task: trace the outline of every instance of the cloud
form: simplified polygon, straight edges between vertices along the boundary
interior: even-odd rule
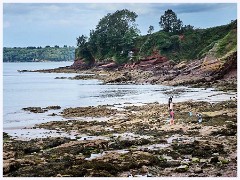
[[[112,13],[118,10],[124,9],[128,9],[135,12],[140,16],[145,15],[156,13],[163,14],[167,9],[171,9],[178,14],[185,13],[192,13],[209,11],[217,9],[224,8],[230,6],[236,6],[236,4],[206,3],[177,3],[179,4],[173,3],[3,3],[3,15],[11,17],[16,16],[26,17],[29,19],[46,20],[57,17],[65,19],[76,18],[81,18],[81,16],[87,16],[91,17],[91,14],[95,14],[97,17],[102,16],[102,17],[108,13]]]
[[[184,23],[188,24],[195,23],[194,26],[204,27],[207,24],[206,19],[207,15],[222,12],[228,9],[228,14],[226,13],[223,18],[218,18],[219,22],[217,23],[222,26],[222,19],[234,19],[234,13],[237,14],[237,3],[223,3],[225,4],[217,3],[3,3],[3,17],[4,37],[8,37],[8,39],[14,38],[16,34],[22,36],[34,33],[34,37],[41,37],[46,34],[68,34],[68,36],[60,36],[62,40],[69,38],[72,36],[75,37],[82,34],[89,35],[89,30],[94,29],[98,23],[100,19],[109,13],[113,13],[118,10],[127,9],[135,12],[138,16],[136,23],[140,25],[138,26],[142,33],[147,32],[149,25],[153,25],[155,29],[159,28],[159,24],[158,24],[160,16],[168,9],[172,9],[180,18]],[[212,21],[217,22],[217,18],[212,18]],[[213,25],[213,23],[208,25],[209,27]],[[15,38],[11,41],[15,42]],[[197,16],[198,21],[195,20]],[[200,18],[198,17],[206,17],[204,18]],[[204,16],[203,14],[208,14]]]
[[[197,13],[217,10],[220,9],[231,7],[237,7],[237,4],[231,3],[186,3],[182,4],[173,4],[173,8],[176,12],[176,13],[180,14],[185,13]]]

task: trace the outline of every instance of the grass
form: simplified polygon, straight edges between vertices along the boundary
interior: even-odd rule
[[[217,57],[221,57],[228,53],[229,52],[231,52],[237,49],[237,33],[236,29],[231,30],[224,38],[223,38],[219,41],[217,49]]]

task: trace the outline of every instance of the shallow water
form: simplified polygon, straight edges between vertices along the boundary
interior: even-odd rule
[[[26,70],[46,69],[66,66],[72,64],[72,62],[47,62],[42,63],[3,63],[3,128],[5,132],[9,132],[13,130],[18,130],[25,127],[31,127],[36,124],[39,124],[44,122],[66,120],[60,116],[48,116],[53,113],[59,114],[64,108],[73,107],[93,106],[102,105],[115,105],[112,107],[120,109],[124,106],[139,105],[146,103],[158,102],[162,104],[168,102],[168,96],[173,95],[174,102],[180,102],[189,100],[198,101],[207,101],[211,102],[228,100],[231,97],[236,97],[236,92],[228,93],[216,91],[212,89],[177,87],[157,85],[103,85],[101,81],[97,80],[81,80],[55,79],[55,77],[73,77],[77,74],[47,73],[40,73],[32,72],[20,73],[16,70]],[[39,114],[32,113],[22,110],[22,108],[29,107],[44,107],[51,106],[56,105],[62,106],[60,110],[53,110]]]

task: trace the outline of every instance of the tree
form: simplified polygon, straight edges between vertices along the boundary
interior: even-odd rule
[[[165,32],[170,32],[177,33],[181,31],[183,24],[182,26],[182,21],[179,19],[177,19],[177,15],[170,9],[166,10],[168,11],[165,11],[164,15],[161,16],[160,19],[159,25],[162,27]]]
[[[84,59],[88,66],[92,66],[95,62],[95,60],[89,48],[89,46],[87,42],[87,37],[83,35],[82,35],[77,38],[77,43],[78,49],[76,51],[76,56]]]
[[[181,29],[185,32],[186,31],[193,31],[194,30],[194,26],[190,25],[186,25]]]
[[[101,19],[100,20],[95,30],[90,31],[90,35],[88,43],[89,44],[89,48],[93,53],[93,55],[100,59],[110,58],[114,56],[118,57],[120,56],[115,56],[120,54],[127,57],[128,51],[130,51],[134,44],[134,39],[138,36],[139,30],[138,31],[137,26],[135,23],[136,17],[137,19],[137,14],[126,9],[122,9],[124,10],[119,10],[112,14],[108,14]]]
[[[152,34],[153,30],[154,32],[154,28],[151,24],[149,27],[149,28],[148,32],[147,30],[148,34]]]
[[[87,37],[83,35],[79,36],[77,39],[76,37],[77,42],[77,46],[80,47],[84,45],[87,41]]]

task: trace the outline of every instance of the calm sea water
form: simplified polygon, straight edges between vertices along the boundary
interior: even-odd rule
[[[174,102],[186,101],[191,99],[197,101],[203,100],[206,101],[218,101],[227,100],[231,97],[236,96],[236,93],[225,93],[217,91],[213,91],[213,89],[205,89],[181,87],[175,87],[156,85],[103,85],[101,81],[95,80],[81,80],[55,79],[55,77],[72,77],[77,74],[42,73],[30,72],[20,73],[16,70],[25,70],[46,69],[66,66],[72,64],[72,62],[40,62],[36,63],[3,63],[3,129],[8,130],[17,129],[34,125],[39,123],[63,119],[59,116],[47,116],[55,111],[51,111],[41,114],[30,113],[22,110],[25,107],[45,107],[54,105],[58,105],[62,107],[59,112],[68,107],[90,106],[94,106],[107,104],[111,105],[115,104],[126,105],[125,103],[139,104],[152,102],[167,103],[169,95],[174,95]]]

